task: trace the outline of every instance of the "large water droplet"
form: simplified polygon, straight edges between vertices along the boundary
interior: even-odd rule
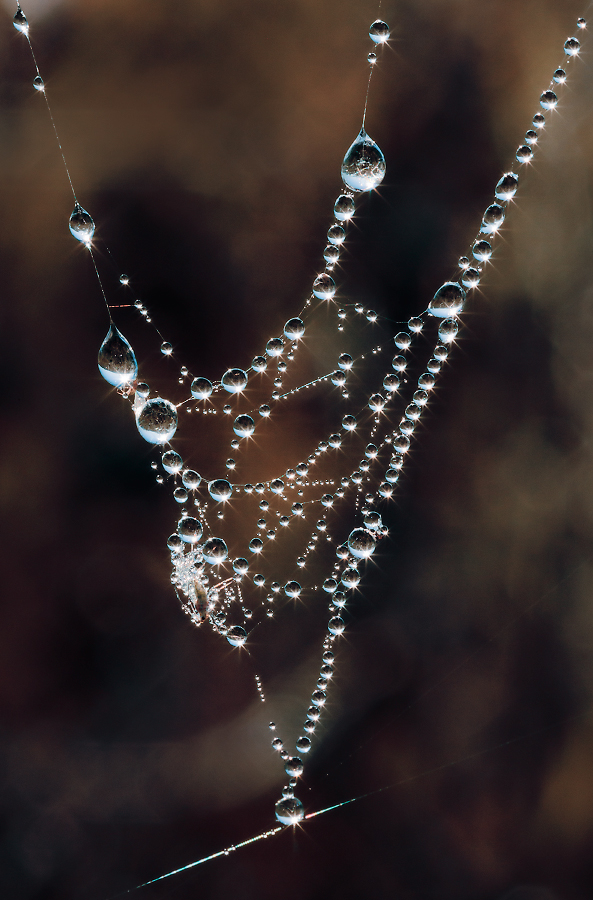
[[[202,548],[202,556],[209,564],[216,565],[220,564],[226,560],[228,556],[228,549],[224,540],[220,538],[214,537],[206,541]]]
[[[292,341],[297,341],[305,334],[305,326],[303,322],[300,318],[296,317],[287,321],[284,327],[284,333],[287,338]]]
[[[181,456],[174,451],[170,450],[163,454],[161,459],[163,467],[168,474],[176,474],[183,468],[183,462]]]
[[[363,559],[370,557],[376,548],[376,542],[374,537],[366,530],[362,528],[356,528],[350,534],[348,540],[348,547],[350,551],[356,558]]]
[[[462,287],[457,282],[447,282],[441,286],[430,303],[428,308],[428,312],[435,317],[445,318],[459,315],[465,303],[466,295]]]
[[[164,444],[170,441],[176,432],[178,421],[177,410],[171,402],[160,398],[154,398],[146,402],[138,416],[136,422],[139,433],[147,442],[155,444]]]
[[[112,322],[106,336],[100,348],[98,356],[98,365],[100,374],[110,384],[117,387],[128,384],[136,379],[138,371],[137,361],[133,350],[130,344]]]
[[[345,231],[343,227],[339,225],[332,225],[328,230],[327,234],[327,238],[330,243],[336,246],[340,246],[344,242],[346,235]]]
[[[382,152],[378,146],[366,133],[363,127],[359,134],[345,155],[341,169],[341,175],[345,185],[355,191],[373,190],[383,181],[386,169],[385,159]]]
[[[295,825],[304,818],[304,811],[302,803],[296,798],[292,797],[288,797],[277,802],[275,806],[275,814],[276,818],[281,824],[288,825]]]
[[[300,596],[301,590],[301,585],[296,581],[289,581],[285,586],[284,590],[286,595],[292,598],[296,598]]]
[[[372,41],[377,44],[385,43],[389,39],[390,35],[389,27],[383,20],[376,20],[371,24],[369,31],[369,35]]]
[[[575,56],[579,54],[580,48],[580,44],[579,40],[574,37],[571,37],[565,42],[564,47],[565,53],[569,56]]]
[[[226,479],[216,479],[208,484],[208,491],[213,499],[218,502],[225,502],[232,496],[232,486]]]
[[[514,197],[518,186],[518,176],[514,173],[507,173],[501,177],[495,188],[495,195],[499,200],[508,201]]]
[[[489,260],[492,255],[492,246],[487,240],[481,240],[474,243],[472,250],[472,253],[475,259],[481,262]]]
[[[272,338],[267,342],[266,347],[266,354],[272,357],[277,357],[283,354],[284,347],[284,343],[281,338]]]
[[[557,96],[554,91],[548,90],[543,92],[540,98],[540,104],[542,108],[548,110],[553,109],[557,106],[558,100]]]
[[[297,778],[301,776],[303,772],[303,765],[302,760],[298,757],[292,757],[287,760],[285,764],[285,771],[289,776],[293,778]]]
[[[15,14],[13,18],[13,24],[16,30],[28,36],[29,29],[29,25],[26,17],[19,5]]]
[[[311,748],[311,740],[306,737],[300,737],[296,743],[296,748],[299,752],[304,753],[308,753]]]
[[[192,396],[197,399],[207,399],[212,394],[213,388],[212,383],[206,378],[202,377],[198,377],[193,380],[190,388]]]
[[[78,240],[88,246],[91,242],[95,229],[94,221],[87,211],[77,202],[76,202],[69,221],[69,228],[72,235]]]
[[[243,646],[247,638],[247,634],[244,628],[238,625],[236,625],[229,628],[226,634],[227,640],[234,647]]]
[[[202,479],[200,475],[196,471],[189,469],[185,469],[182,474],[182,482],[185,488],[191,490],[195,490],[200,484]]]
[[[202,533],[202,526],[199,520],[193,517],[187,516],[179,520],[177,528],[177,532],[183,541],[187,543],[193,544],[198,542]]]
[[[222,377],[221,382],[223,388],[230,393],[239,393],[243,391],[248,382],[248,377],[244,370],[236,368],[228,369]]]
[[[248,437],[252,435],[255,427],[253,418],[245,413],[236,418],[233,426],[233,430],[238,437]]]
[[[334,295],[336,291],[336,286],[332,277],[325,273],[318,275],[313,284],[312,289],[314,296],[320,299],[331,299]]]

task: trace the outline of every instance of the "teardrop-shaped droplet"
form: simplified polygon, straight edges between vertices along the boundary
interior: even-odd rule
[[[178,421],[177,410],[171,402],[160,398],[154,398],[146,402],[138,416],[136,422],[139,433],[147,442],[155,444],[164,444],[170,441],[176,432]]]
[[[385,175],[386,167],[384,156],[377,144],[370,138],[363,128],[345,155],[341,169],[341,175],[346,186],[355,191],[371,190],[377,187],[382,181]]]
[[[33,85],[36,90],[41,92],[45,92],[45,84],[41,76],[37,75],[33,80]]]
[[[389,39],[390,35],[389,27],[383,20],[376,20],[371,24],[369,31],[369,35],[372,41],[377,44],[385,43]]]
[[[518,186],[518,177],[514,172],[504,174],[497,184],[494,192],[497,199],[502,200],[506,202],[514,197]]]
[[[100,348],[98,356],[98,366],[100,374],[110,384],[117,387],[132,382],[136,379],[138,371],[137,361],[133,350],[130,344],[112,322],[106,336]]]
[[[428,306],[428,312],[433,316],[442,318],[453,317],[457,316],[462,311],[466,298],[466,293],[458,282],[447,282],[441,286]]]
[[[15,14],[13,18],[13,24],[16,30],[28,36],[29,28],[29,24],[27,18],[22,10],[19,5]]]
[[[94,221],[87,211],[77,202],[76,202],[69,221],[69,228],[71,233],[75,238],[88,246],[92,239],[95,229]]]

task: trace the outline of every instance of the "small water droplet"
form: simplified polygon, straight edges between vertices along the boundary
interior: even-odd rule
[[[129,285],[129,278],[126,274],[121,274],[119,279],[120,283],[125,286]]]
[[[218,502],[225,502],[232,496],[232,486],[226,479],[216,479],[209,483],[208,490],[211,497]]]
[[[466,295],[461,285],[456,282],[447,282],[439,288],[430,304],[427,311],[432,315],[436,317],[446,318],[452,316],[457,316],[462,310],[466,299]]]
[[[383,20],[375,20],[370,27],[369,31],[369,35],[372,41],[377,44],[385,43],[390,38],[390,32],[389,27]]]
[[[554,72],[553,77],[554,82],[561,84],[565,83],[567,78],[566,71],[560,67]]]
[[[377,54],[373,52],[370,52],[367,57],[367,59],[370,65],[373,66],[376,64],[377,60]]]
[[[504,174],[497,184],[494,192],[497,199],[507,201],[513,198],[516,193],[518,185],[518,177],[514,172]]]
[[[209,564],[216,565],[220,564],[226,560],[228,556],[228,549],[224,540],[217,537],[213,537],[206,541],[202,548],[202,556]]]
[[[524,164],[530,162],[533,158],[533,149],[528,145],[522,145],[517,149],[516,154],[516,158],[519,162]]]
[[[581,29],[587,28],[586,27],[586,19],[580,16],[577,20],[577,26]]]
[[[466,287],[472,289],[476,288],[480,281],[480,274],[478,270],[474,267],[470,267],[462,274],[462,284]]]
[[[182,469],[183,463],[182,459],[179,454],[171,450],[165,452],[162,456],[161,460],[164,470],[170,474],[176,474]]]
[[[557,106],[558,100],[557,96],[552,90],[548,90],[543,92],[540,98],[540,104],[542,108],[548,110],[553,109]]]
[[[198,542],[202,533],[202,526],[199,520],[193,517],[185,516],[178,521],[177,532],[183,541],[187,543],[193,544]]]
[[[485,210],[480,228],[480,232],[486,234],[495,234],[499,229],[504,221],[505,216],[505,212],[504,208],[497,204],[492,204]]]
[[[161,345],[160,349],[162,354],[166,356],[170,356],[172,353],[173,348],[171,344],[168,342],[163,342]]]
[[[342,194],[337,199],[334,205],[334,217],[340,221],[347,221],[351,219],[355,211],[355,204],[353,198],[346,194]]]
[[[16,30],[28,36],[29,28],[29,24],[27,19],[19,4],[18,4],[16,12],[13,18],[13,24]]]
[[[287,321],[284,327],[284,334],[290,341],[297,341],[302,338],[305,332],[305,326],[303,322],[300,318],[296,317]]]
[[[243,646],[247,638],[246,630],[237,624],[228,629],[226,636],[229,643],[233,646],[238,647]]]
[[[296,581],[289,581],[285,586],[284,591],[287,596],[292,598],[296,598],[300,596],[301,592],[301,585]]]
[[[533,125],[535,128],[542,129],[545,124],[545,118],[542,113],[536,113],[533,119]]]
[[[37,75],[33,80],[33,85],[36,90],[40,92],[45,92],[45,84],[41,76]]]
[[[230,393],[241,393],[247,385],[248,381],[248,377],[244,370],[237,368],[233,368],[226,371],[222,377],[221,382],[223,388]]]
[[[266,348],[266,352],[268,356],[272,357],[276,357],[280,356],[283,352],[284,348],[284,343],[281,338],[271,338],[267,343]]]
[[[185,469],[182,474],[182,482],[185,487],[190,490],[195,490],[200,484],[202,479],[200,475],[196,471],[189,469]]]
[[[245,558],[239,557],[233,561],[233,567],[234,571],[241,575],[247,574],[248,568],[248,563]],[[269,726],[271,727],[273,723]]]
[[[395,345],[402,350],[406,350],[410,347],[411,343],[411,337],[409,333],[405,332],[399,332],[394,338]]]
[[[169,442],[174,435],[177,428],[178,420],[177,411],[174,405],[168,401],[160,398],[155,398],[146,402],[136,419],[137,428],[142,437],[151,444],[164,444]]]
[[[347,187],[355,191],[373,190],[381,183],[385,175],[386,167],[384,156],[377,144],[372,140],[362,128],[356,139],[348,150],[344,158],[341,169],[342,178]]]
[[[525,136],[525,140],[526,144],[531,145],[537,144],[538,138],[537,132],[531,129],[526,132]]]
[[[574,37],[571,37],[565,42],[564,47],[565,53],[569,56],[576,56],[580,51],[580,44],[579,40]]]
[[[487,240],[480,240],[475,243],[472,249],[472,253],[475,259],[482,262],[490,259],[492,255],[492,246]]]
[[[69,220],[69,228],[72,235],[78,240],[88,246],[91,241],[95,231],[95,225],[93,220],[89,213],[77,202],[76,202],[72,213]]]
[[[454,319],[445,319],[439,326],[438,333],[439,339],[445,343],[449,343],[453,341],[457,335],[459,326],[457,321]]]

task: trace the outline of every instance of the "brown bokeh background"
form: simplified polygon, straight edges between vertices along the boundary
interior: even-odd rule
[[[254,900],[391,897],[413,900],[585,900],[593,891],[593,727],[589,715],[593,685],[593,463],[592,163],[593,45],[585,32],[583,58],[570,66],[570,78],[496,246],[495,259],[469,306],[461,338],[417,441],[397,500],[386,513],[392,537],[357,608],[340,656],[331,706],[300,794],[312,810],[406,779],[407,783],[318,818],[293,836],[286,834],[142,891],[148,897]],[[187,623],[170,588],[164,541],[175,513],[168,493],[155,485],[147,451],[123,403],[101,383],[94,361],[107,324],[92,271],[66,229],[72,202],[24,40],[12,27],[9,3],[0,33],[1,476],[3,587],[0,662],[1,894],[19,900],[101,900],[269,827],[280,781],[244,660]],[[100,250],[108,292],[120,297],[116,275],[125,270],[184,360],[211,377],[239,358],[247,360],[302,302],[318,266],[342,156],[358,130],[366,80],[367,29],[378,9],[367,1],[127,0],[32,0],[24,8],[79,197],[94,216],[117,262]],[[420,312],[469,244],[498,177],[507,168],[583,8],[571,0],[385,0],[381,12],[394,34],[374,78],[367,129],[384,150],[389,172],[380,193],[363,203],[340,277],[344,292],[396,321]],[[288,647],[267,653],[266,670],[276,710],[290,717],[310,668],[308,633],[300,625]],[[324,413],[302,407],[284,443],[261,448],[264,459],[306,452]],[[152,348],[139,346],[147,365],[160,366]]]

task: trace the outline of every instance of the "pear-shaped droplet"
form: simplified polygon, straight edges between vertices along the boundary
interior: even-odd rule
[[[33,80],[33,85],[36,90],[41,92],[45,92],[45,84],[41,76],[37,75]]]
[[[366,133],[363,127],[359,134],[345,155],[341,169],[341,175],[346,186],[355,191],[373,190],[383,181],[386,169],[385,159],[382,152],[378,146]]]
[[[25,15],[20,6],[17,6],[17,10],[13,18],[13,24],[16,30],[28,36],[29,28],[29,24],[27,19]]]
[[[71,233],[75,238],[88,246],[92,239],[95,229],[94,221],[87,211],[77,202],[76,202],[69,221],[69,228]]]
[[[429,303],[428,312],[435,317],[445,318],[459,315],[464,305],[466,298],[465,292],[458,282],[447,282],[439,288],[430,304]]]
[[[139,433],[147,442],[155,444],[164,444],[169,442],[174,435],[177,428],[178,421],[177,410],[171,402],[160,398],[154,398],[146,402],[138,416],[136,422]]]
[[[138,369],[136,358],[133,350],[130,344],[112,322],[106,336],[100,348],[98,356],[98,365],[100,373],[105,380],[110,384],[117,387],[134,381],[137,377]]]

